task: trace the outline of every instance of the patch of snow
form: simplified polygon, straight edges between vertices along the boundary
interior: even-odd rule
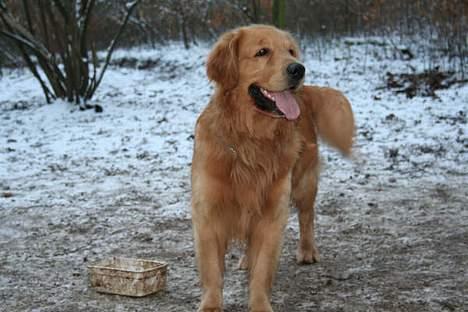
[[[81,206],[91,209],[103,209],[108,206],[132,203],[146,205],[155,209],[160,217],[189,218],[190,192],[190,168],[193,140],[192,136],[196,118],[208,101],[213,88],[206,78],[204,63],[210,47],[203,45],[187,50],[180,44],[173,44],[156,49],[115,50],[114,59],[131,58],[142,60],[158,60],[159,65],[150,70],[110,67],[92,102],[105,108],[101,115],[91,111],[79,112],[74,105],[59,101],[46,106],[39,86],[30,73],[23,70],[11,70],[0,78],[0,189],[11,192],[14,196],[7,198],[0,197],[0,206],[4,209],[45,205],[60,205],[72,210],[78,200]],[[468,104],[468,85],[463,85],[438,92],[438,99],[416,97],[410,100],[383,89],[385,71],[404,72],[410,67],[420,69],[425,66],[416,59],[407,61],[384,58],[372,49],[385,49],[377,46],[368,47],[364,44],[348,46],[343,42],[319,61],[306,52],[304,56],[307,73],[307,83],[338,88],[348,96],[353,106],[357,122],[356,153],[360,160],[355,162],[343,160],[332,150],[322,144],[322,155],[326,169],[322,175],[325,186],[335,180],[348,181],[356,168],[369,175],[404,180],[409,170],[422,167],[417,180],[438,181],[447,171],[465,174],[467,169],[461,164],[468,162],[466,119]],[[465,125],[454,121],[461,114],[465,114]],[[24,109],[19,109],[17,103],[26,103]],[[427,149],[437,151],[427,154]],[[391,150],[397,155],[390,157]],[[430,174],[423,169],[430,168]]]

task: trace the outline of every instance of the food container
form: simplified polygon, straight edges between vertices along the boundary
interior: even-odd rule
[[[111,259],[105,260],[93,265],[89,265],[88,267],[91,286],[99,292],[115,294],[136,297],[141,297],[155,293],[164,288],[166,284],[167,268],[167,263],[157,261],[114,257]]]

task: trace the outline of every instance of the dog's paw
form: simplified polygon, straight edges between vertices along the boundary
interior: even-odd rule
[[[299,247],[297,251],[296,258],[298,264],[310,264],[314,263],[319,262],[320,258],[318,250],[315,245],[313,245],[305,248],[303,247]]]
[[[238,269],[241,270],[248,270],[248,260],[246,255],[243,255],[240,259],[238,263]]]
[[[224,311],[220,308],[200,308],[199,307],[198,312],[222,312]]]

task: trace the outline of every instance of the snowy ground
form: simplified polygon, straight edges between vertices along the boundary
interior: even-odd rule
[[[155,50],[118,51],[115,59],[134,58],[143,63],[151,59],[154,66],[146,70],[111,66],[94,101],[104,107],[104,113],[78,111],[70,104],[59,102],[46,106],[38,85],[30,74],[22,70],[5,71],[0,82],[0,311],[195,311],[200,293],[195,269],[189,212],[190,190],[189,177],[195,119],[207,102],[212,89],[205,76],[204,61],[209,48],[201,47],[187,51],[175,45]],[[384,89],[384,72],[407,72],[410,65],[421,71],[423,64],[416,59],[411,62],[390,58],[385,48],[365,45],[340,45],[317,60],[305,49],[308,83],[335,87],[343,91],[352,102],[358,124],[355,161],[342,160],[338,154],[322,145],[323,169],[317,205],[318,241],[323,261],[313,266],[297,266],[294,261],[298,222],[292,212],[278,275],[272,298],[277,311],[466,311],[468,247],[468,85],[460,85],[438,92],[438,99],[417,97],[410,100]],[[86,265],[112,255],[158,259],[170,262],[169,282],[166,292],[142,299],[97,294],[88,287]],[[234,270],[238,255],[236,250],[226,258],[225,311],[246,311],[247,293],[246,273]]]

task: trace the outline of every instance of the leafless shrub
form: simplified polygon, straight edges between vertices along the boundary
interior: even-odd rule
[[[90,31],[89,27],[96,4],[96,0],[50,0],[22,0],[21,5],[16,1],[0,2],[0,36],[9,40],[17,49],[28,68],[40,84],[47,101],[59,98],[87,107],[86,102],[91,99],[101,82],[117,43],[132,13],[139,1],[134,1],[129,4],[122,23],[109,45],[103,66],[99,68],[96,45],[90,36]]]

